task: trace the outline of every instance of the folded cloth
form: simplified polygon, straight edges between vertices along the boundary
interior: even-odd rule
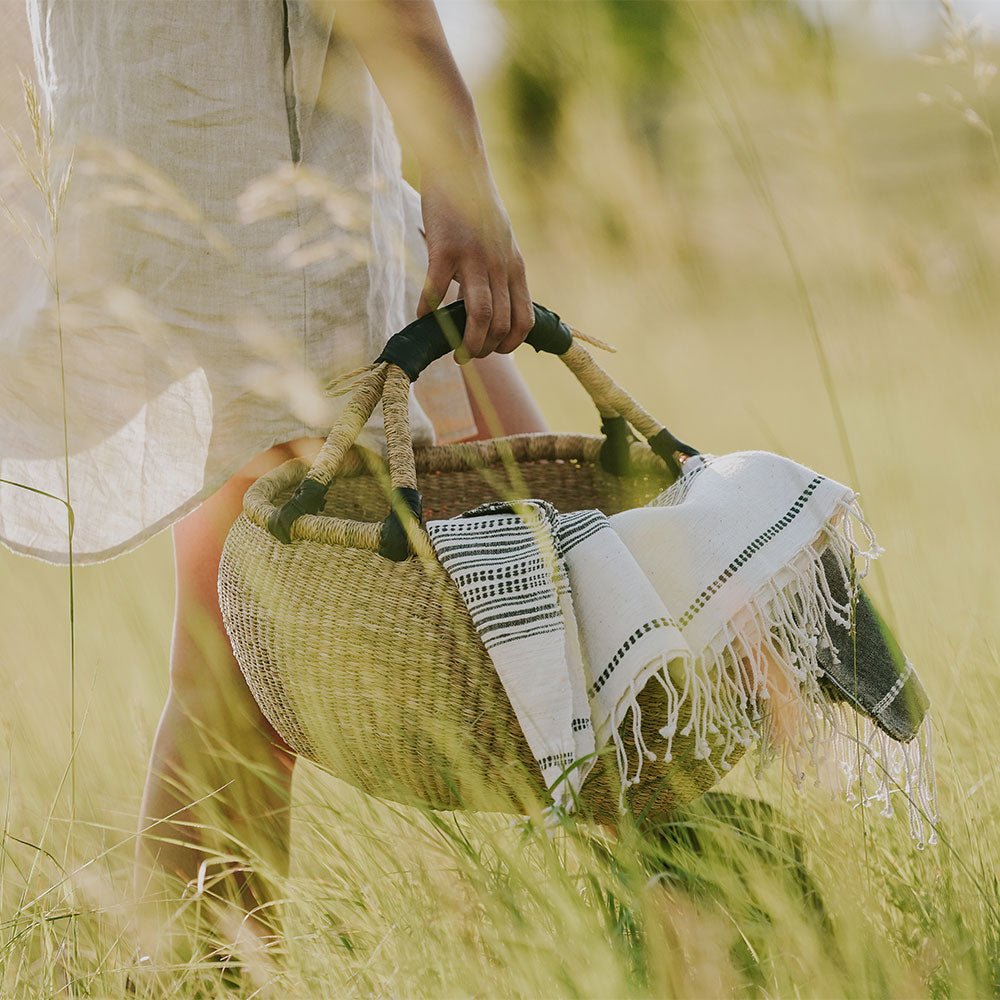
[[[635,696],[652,673],[690,653],[687,644],[652,585],[601,511],[589,510],[560,515],[550,503],[532,500],[485,504],[456,519],[428,522],[427,529],[437,556],[457,586],[508,695],[523,732],[556,803],[569,809],[594,761],[594,750],[614,739],[622,775],[629,771],[626,749],[616,729],[631,706],[636,745],[642,748],[632,782],[637,781],[647,749],[643,745]]]
[[[557,548],[557,511],[547,503],[530,501],[513,506],[505,504],[487,505],[457,519],[427,522],[427,528],[439,559],[455,583],[492,660],[547,786],[558,804],[570,808],[574,793],[579,791],[595,747],[590,708],[587,702],[579,640],[564,560]]]
[[[541,500],[485,505],[458,519],[427,523],[431,542],[470,610],[556,803],[567,806],[581,786],[596,751],[613,742],[624,788],[639,781],[644,759],[669,759],[675,733],[694,737],[694,755],[726,769],[736,747],[748,747],[776,715],[792,745],[787,757],[799,777],[802,757],[821,765],[825,747],[838,746],[845,767],[855,758],[844,740],[858,742],[834,705],[844,700],[876,722],[862,733],[878,788],[862,796],[888,801],[891,787],[904,787],[916,838],[923,839],[921,817],[933,816],[933,773],[924,753],[894,741],[913,740],[927,701],[911,668],[856,583],[880,551],[851,490],[796,463],[764,451],[688,458],[681,479],[647,506],[606,517],[598,510],[560,514]],[[652,680],[663,686],[670,712],[655,750],[644,741],[637,695]],[[621,736],[631,712],[630,748]]]
[[[884,732],[897,742],[907,743],[915,737],[929,705],[929,700],[913,668],[863,588],[857,587],[853,610],[853,630],[840,619],[828,615],[826,625],[833,647],[823,646],[818,651],[818,661],[822,671],[821,684],[833,700],[847,702],[870,718]],[[841,606],[850,606],[850,581],[845,579],[840,565],[832,553],[828,551],[822,555],[822,565],[832,600]]]

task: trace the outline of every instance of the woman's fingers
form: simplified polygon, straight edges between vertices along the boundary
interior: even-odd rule
[[[484,341],[483,356],[493,352],[505,338],[509,335],[511,327],[511,303],[505,274],[501,274],[496,282],[491,282],[492,310],[492,319]]]
[[[466,324],[462,344],[456,358],[461,364],[472,358],[484,357],[493,352],[509,353],[523,342],[534,324],[534,311],[521,264],[516,268],[512,280],[502,270],[492,282],[483,267],[469,268],[465,275],[458,277],[461,295],[466,303]],[[455,270],[450,264],[436,265],[431,262],[417,309],[418,317],[438,307],[446,294]]]
[[[451,281],[454,276],[454,265],[448,256],[429,254],[427,273],[417,309],[417,315],[421,316],[437,308],[444,299]]]
[[[510,333],[500,342],[496,349],[496,353],[507,354],[512,352],[523,343],[534,325],[534,312],[533,305],[530,300],[525,300],[517,305],[512,304],[512,317]]]
[[[476,267],[473,280],[462,280],[462,292],[466,302],[467,321],[463,346],[469,357],[484,357],[493,352],[509,353],[523,342],[534,323],[534,309],[528,292],[523,261],[516,246],[512,246],[510,252],[494,264],[488,278],[481,267]]]
[[[519,265],[512,271],[509,289],[510,315],[510,330],[495,349],[500,353],[510,353],[523,343],[534,324],[534,307],[527,286],[523,261],[518,253],[517,260]]]
[[[492,293],[487,278],[483,275],[472,280],[464,279],[461,283],[466,309],[466,324],[461,349],[454,355],[457,361],[464,363],[470,359],[483,356],[486,337],[493,317]]]

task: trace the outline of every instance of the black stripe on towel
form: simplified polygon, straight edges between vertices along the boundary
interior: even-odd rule
[[[562,753],[549,755],[543,758],[537,758],[536,761],[543,772],[553,766],[558,766],[564,769],[570,767],[574,762],[574,756],[572,753],[564,752]]]
[[[676,627],[676,623],[670,618],[657,618],[645,623],[634,631],[622,644],[604,669],[591,686],[589,697],[593,697],[603,688],[614,672],[626,653],[645,635],[659,628]]]
[[[786,513],[744,548],[721,574],[699,594],[679,620],[679,627],[683,628],[690,623],[727,581],[771,541],[779,535],[801,512],[809,499],[826,477],[816,476],[806,487]]]

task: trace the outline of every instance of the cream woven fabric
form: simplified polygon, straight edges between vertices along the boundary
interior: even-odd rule
[[[644,761],[671,760],[675,735],[694,735],[694,758],[708,761],[720,746],[723,771],[770,723],[797,778],[804,759],[816,763],[836,737],[849,735],[825,686],[820,652],[836,657],[829,625],[850,620],[852,598],[835,599],[822,560],[832,556],[834,574],[848,584],[854,571],[863,576],[879,550],[850,489],[787,459],[763,451],[687,459],[682,477],[651,504],[606,517],[593,509],[563,515],[542,501],[484,505],[459,518],[426,524],[435,552],[453,580],[492,659],[555,803],[569,807],[593,761],[585,755],[614,742],[623,791],[641,780]],[[865,726],[877,789],[869,797],[886,803],[894,789],[904,793],[915,838],[923,841],[926,821],[935,817],[933,771],[926,743],[908,748]],[[671,710],[655,744],[643,737],[638,693],[655,681],[666,691]],[[831,755],[846,768],[856,756],[842,740]],[[621,725],[632,714],[630,742]],[[863,675],[857,680],[864,689],[873,679]]]
[[[78,561],[102,560],[133,546],[190,509],[258,453],[281,441],[325,433],[338,414],[321,390],[326,381],[377,356],[385,339],[411,319],[424,265],[418,198],[401,180],[399,151],[387,111],[355,49],[335,40],[331,14],[317,21],[306,0],[27,0],[40,90],[54,117],[55,181],[73,153],[73,171],[59,215],[58,269],[61,308],[57,317],[51,256],[7,298],[0,314],[0,477],[65,497],[63,424],[57,320],[61,320],[68,424],[70,496],[76,516],[74,555]],[[59,562],[66,558],[65,513],[59,503],[0,485],[0,538],[12,548]],[[15,201],[44,234],[49,225],[38,195],[28,184]],[[431,423],[411,401],[415,440],[431,441]],[[364,433],[364,444],[378,445],[378,420]],[[443,362],[446,391],[460,376]]]

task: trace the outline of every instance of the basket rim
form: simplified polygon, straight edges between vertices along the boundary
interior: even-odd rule
[[[553,461],[571,461],[597,465],[604,436],[543,432],[413,448],[417,473],[458,472],[501,465]],[[382,522],[364,522],[321,514],[299,516],[292,528],[292,541],[304,539],[377,551],[381,537]],[[308,464],[300,459],[291,459],[265,474],[253,483],[244,496],[243,513],[250,521],[266,531],[268,520],[278,509],[274,501],[279,494],[297,485],[310,470]],[[389,489],[384,458],[369,449],[353,446],[335,478],[373,476],[384,480],[383,487]],[[643,442],[634,440],[629,447],[633,473],[653,472],[670,474],[665,463]],[[426,541],[426,531],[419,535]]]

